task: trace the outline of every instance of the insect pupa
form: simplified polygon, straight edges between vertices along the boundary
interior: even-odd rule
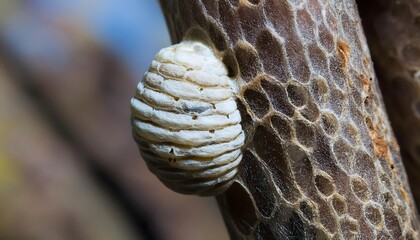
[[[242,119],[237,108],[234,82],[228,75],[226,67],[209,46],[197,41],[184,41],[178,44],[160,50],[137,87],[135,95],[131,101],[133,135],[139,147],[140,152],[148,167],[165,185],[176,192],[206,196],[211,195],[216,195],[226,190],[232,183],[237,172],[237,168],[242,158],[241,148],[244,144],[245,136],[240,123]]]

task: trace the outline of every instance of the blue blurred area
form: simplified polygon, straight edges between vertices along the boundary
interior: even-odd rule
[[[146,0],[27,0],[21,2],[16,12],[8,19],[3,32],[11,48],[25,58],[33,58],[42,61],[50,62],[60,68],[60,63],[67,55],[68,48],[66,39],[74,33],[66,32],[65,26],[70,24],[74,30],[75,25],[88,34],[90,38],[98,42],[126,62],[137,76],[146,70],[157,51],[161,48],[170,44],[169,37],[164,19],[157,1]],[[57,28],[57,24],[62,24],[64,29]]]

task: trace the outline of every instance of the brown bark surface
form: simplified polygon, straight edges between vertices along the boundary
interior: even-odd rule
[[[227,192],[218,199],[231,235],[233,239],[394,239],[414,239],[418,237],[418,222],[415,208],[402,163],[398,145],[394,137],[387,117],[361,24],[361,20],[354,1],[240,0],[199,0],[161,0],[162,9],[166,16],[173,43],[178,42],[187,37],[209,42],[221,53],[232,77],[237,77],[241,87],[239,98],[243,124],[247,137],[246,147],[237,180]]]
[[[420,1],[405,0],[401,1],[388,0],[386,1],[379,1],[373,0],[366,2],[361,6],[363,21],[374,61],[386,107],[392,126],[399,143],[404,164],[406,168],[410,185],[413,186],[412,191],[418,207],[420,206],[420,188],[415,186],[420,185]]]

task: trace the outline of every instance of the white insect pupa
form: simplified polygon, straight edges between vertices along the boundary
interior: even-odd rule
[[[241,148],[244,144],[245,137],[240,123],[242,119],[237,108],[235,92],[237,88],[233,80],[228,77],[227,69],[223,63],[207,45],[194,41],[184,41],[178,44],[162,49],[155,57],[150,67],[138,85],[135,95],[131,101],[133,134],[141,153],[149,168],[166,186],[177,192],[188,194],[195,194],[204,196],[220,194],[226,190],[232,183],[237,172],[237,168],[242,158]]]

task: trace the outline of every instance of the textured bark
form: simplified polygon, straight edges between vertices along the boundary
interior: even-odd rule
[[[376,0],[372,0],[366,2],[362,9],[366,31],[375,64],[379,77],[379,82],[392,126],[394,130],[400,146],[404,164],[407,170],[408,178],[411,186],[418,186],[420,183],[420,1],[408,0],[397,1],[393,0],[382,1]],[[413,194],[418,207],[420,203],[420,187],[413,187]]]
[[[246,0],[161,0],[162,9],[166,17],[173,42],[178,42],[184,38],[194,38],[209,42],[220,52],[232,77],[237,77],[240,85],[239,102],[243,124],[247,137],[243,160],[236,181],[226,193],[218,197],[219,202],[231,235],[232,239],[356,239],[414,239],[418,237],[418,220],[398,147],[387,118],[358,13],[354,1]]]

